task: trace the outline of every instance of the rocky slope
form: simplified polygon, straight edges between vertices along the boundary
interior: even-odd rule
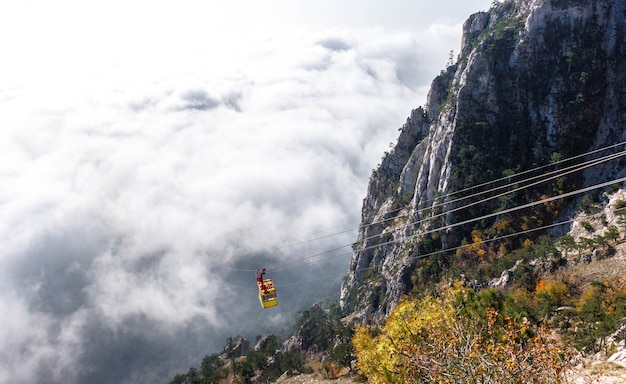
[[[471,255],[449,252],[483,231],[492,230],[505,215],[489,215],[515,206],[620,178],[626,174],[622,158],[566,175],[547,183],[534,185],[488,201],[474,193],[493,187],[502,176],[520,175],[529,170],[624,141],[626,114],[626,42],[625,3],[619,0],[508,0],[495,4],[490,11],[474,14],[464,23],[462,48],[456,64],[447,68],[433,81],[426,105],[413,110],[402,129],[396,145],[372,174],[362,210],[362,222],[346,281],[342,287],[341,302],[344,312],[358,317],[364,322],[379,323],[404,294],[427,287],[428,279],[454,269],[457,274],[473,262]],[[510,217],[509,233],[543,225],[573,217],[578,195],[527,214]],[[524,175],[519,181],[547,170]]]

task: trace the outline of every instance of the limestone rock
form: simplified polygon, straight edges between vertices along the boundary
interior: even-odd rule
[[[473,15],[464,23],[461,53],[456,63],[442,71],[432,83],[426,105],[412,110],[394,148],[387,154],[371,176],[362,211],[362,221],[346,280],[342,286],[340,302],[345,313],[357,316],[364,322],[380,322],[404,295],[417,287],[416,282],[429,270],[420,264],[425,259],[434,259],[437,251],[460,246],[461,240],[470,238],[467,228],[456,223],[470,220],[499,207],[475,205],[461,211],[453,193],[461,193],[466,187],[502,177],[502,173],[527,169],[550,162],[551,156],[569,157],[626,140],[626,59],[626,29],[623,22],[626,2],[613,0],[575,1],[545,0],[507,0],[495,3],[490,10]],[[578,188],[626,175],[626,167],[610,162],[594,168],[572,182]],[[536,196],[546,192],[537,187],[527,193]],[[572,210],[563,209],[562,219],[574,214]],[[447,228],[436,233],[435,228]]]

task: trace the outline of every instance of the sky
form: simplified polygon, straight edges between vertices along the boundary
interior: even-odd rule
[[[472,13],[487,9],[492,1],[441,0],[436,2],[417,0],[369,1],[344,0],[192,1],[6,1],[0,4],[0,206],[0,370],[0,383],[167,383],[176,374],[198,365],[204,355],[221,351],[227,337],[241,334],[250,339],[268,332],[283,332],[294,318],[316,300],[338,300],[338,288],[347,269],[370,173],[391,146],[411,110],[425,103],[430,83],[459,48],[462,22]],[[263,311],[256,296],[255,270],[265,266],[278,288],[279,307]]]

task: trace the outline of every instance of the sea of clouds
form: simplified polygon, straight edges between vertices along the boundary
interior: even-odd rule
[[[111,25],[118,33],[115,47],[106,33],[81,36],[78,28],[33,32],[9,49],[15,54],[0,79],[0,314],[0,383],[96,383],[165,382],[199,362],[204,355],[220,351],[227,336],[242,334],[250,338],[268,332],[279,332],[303,310],[316,300],[337,300],[340,281],[347,267],[369,175],[394,140],[411,109],[423,103],[431,80],[445,63],[460,26],[433,27],[419,36],[376,28],[243,31],[234,38],[205,40],[193,35],[193,45],[160,29],[159,45],[144,32],[123,43],[123,26]],[[280,305],[270,311],[259,308],[253,272],[264,265],[278,286]]]

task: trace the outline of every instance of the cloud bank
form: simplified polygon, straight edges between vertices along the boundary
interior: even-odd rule
[[[323,251],[352,243],[368,178],[411,109],[422,103],[433,73],[447,57],[429,58],[453,33],[451,29],[435,26],[420,36],[377,29],[294,30],[289,33],[243,33],[233,40],[208,39],[205,45],[193,45],[179,36],[160,32],[167,49],[154,44],[110,48],[96,44],[86,47],[86,57],[70,53],[77,46],[65,45],[46,62],[47,51],[35,51],[23,68],[18,79],[3,75],[0,149],[0,293],[0,381],[18,383],[145,383],[162,382],[198,363],[203,355],[220,351],[226,337],[242,333],[248,337],[278,330],[314,300],[334,298],[350,255],[350,246],[329,253]],[[273,311],[262,311],[257,301],[253,270],[265,266],[279,288],[280,305]],[[71,29],[60,32],[62,37],[74,36]],[[107,39],[89,35],[96,43]]]

